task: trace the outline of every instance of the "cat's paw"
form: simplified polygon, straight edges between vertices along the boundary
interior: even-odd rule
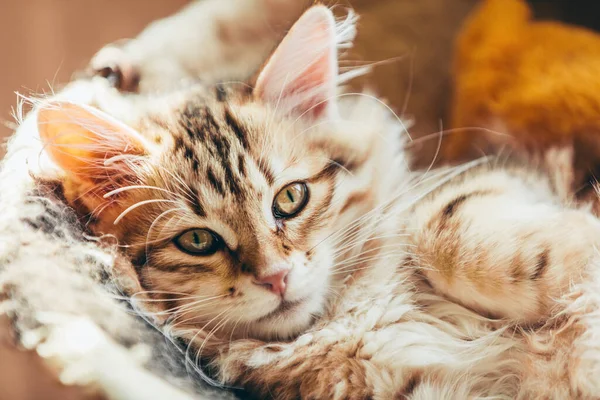
[[[140,68],[130,55],[126,50],[125,46],[119,43],[107,45],[95,54],[89,64],[88,71],[91,75],[100,76],[108,80],[111,85],[120,91],[129,92],[137,92],[140,80]]]
[[[90,359],[98,352],[100,348],[105,347],[103,333],[90,320],[78,318],[50,327],[46,338],[37,348],[38,354],[49,362],[52,367],[58,372],[60,381],[67,385],[78,385],[87,386],[95,384],[94,369],[93,363]]]
[[[135,347],[129,350],[116,343],[105,334],[94,322],[87,318],[66,316],[50,314],[45,314],[38,319],[44,324],[37,335],[40,339],[36,348],[37,352],[57,373],[62,384],[84,386],[100,389],[107,375],[118,373],[114,368],[124,370],[129,366],[134,367],[146,361],[149,355],[148,348]]]

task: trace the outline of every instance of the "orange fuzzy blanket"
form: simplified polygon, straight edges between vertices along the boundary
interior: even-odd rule
[[[448,136],[444,153],[446,159],[456,161],[480,155],[497,152],[504,147],[534,155],[553,147],[566,147],[574,149],[574,166],[579,184],[594,177],[600,154],[600,35],[588,30],[556,22],[536,21],[532,19],[531,11],[524,0],[484,0],[466,21],[457,39],[453,69],[454,86],[451,107],[451,128],[483,127],[487,130],[460,129]]]

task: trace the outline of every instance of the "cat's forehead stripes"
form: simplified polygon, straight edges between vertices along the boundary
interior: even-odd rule
[[[240,143],[245,150],[249,150],[250,144],[249,146],[248,133],[242,127],[236,117],[232,113],[231,109],[229,107],[225,107],[225,121],[228,126],[233,132]]]
[[[186,174],[185,179],[194,190],[198,205],[191,208],[200,216],[205,216],[207,204],[201,202],[210,202],[206,197],[206,189],[222,198],[231,197],[237,202],[242,202],[250,195],[260,198],[260,193],[253,193],[253,187],[263,181],[269,185],[273,184],[275,177],[267,160],[254,156],[253,147],[254,138],[247,123],[243,122],[227,102],[211,98],[195,99],[189,101],[183,106],[175,125],[169,130],[173,137],[173,162],[188,164],[191,174]]]

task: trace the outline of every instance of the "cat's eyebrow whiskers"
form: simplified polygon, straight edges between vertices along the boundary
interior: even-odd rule
[[[343,165],[331,158],[323,156],[310,156],[308,157],[303,158],[306,159],[322,159],[326,161],[330,164],[336,165],[338,167],[343,171],[352,176],[354,176],[354,173],[352,172],[347,168]]]
[[[404,122],[391,107],[381,100],[374,96],[366,93],[354,92],[352,93],[343,93],[336,96],[338,98],[350,96],[355,96],[364,97],[373,100],[381,105],[387,109],[394,117],[400,125],[407,136],[412,143],[413,139],[410,134]],[[385,141],[389,140],[380,134],[380,138],[381,136]]]
[[[94,216],[99,217],[102,212],[114,203],[112,200],[107,202],[99,204],[98,206],[94,208],[90,215]],[[91,221],[91,219],[86,222],[86,227]]]
[[[126,209],[114,220],[113,224],[116,225],[130,212],[141,206],[149,204],[158,203],[162,203],[160,202],[167,203],[178,204],[178,202],[174,200],[160,199],[148,199],[150,200],[145,200],[137,202],[130,206]]]
[[[155,226],[161,218],[170,213],[178,211],[185,211],[185,209],[180,207],[178,208],[172,208],[163,212],[154,219],[149,228],[146,236],[145,245],[145,253],[148,254],[150,242],[149,239],[152,232]]]
[[[158,164],[155,164],[154,167],[157,167],[168,175],[175,180],[175,182],[179,185],[182,190],[182,192],[187,199],[193,202],[197,200],[195,197],[194,193],[190,186],[176,173],[170,171],[162,165]]]
[[[302,157],[302,160],[315,159],[320,159],[325,160],[328,164],[332,164],[337,166],[343,171],[352,176],[355,175],[350,170],[343,165],[331,158],[324,156],[310,156],[306,157]],[[292,163],[287,166],[280,171],[278,173],[275,177],[274,181],[277,182],[279,181],[281,175],[287,170],[301,161],[299,160]],[[337,185],[341,185],[340,181]],[[338,186],[334,187],[337,189]],[[313,175],[318,175],[318,173]],[[309,181],[310,179],[312,177],[309,177]]]
[[[131,185],[123,187],[116,189],[115,189],[103,195],[103,198],[108,198],[122,192],[137,189],[147,189],[161,191],[167,193],[171,195],[176,196],[177,195],[173,192],[169,190],[162,188],[154,186],[148,185]]]
[[[391,107],[381,100],[374,96],[366,93],[356,92],[352,92],[350,93],[343,93],[332,96],[318,102],[310,107],[298,116],[295,120],[291,122],[287,130],[291,130],[304,116],[316,108],[331,101],[344,97],[355,96],[368,98],[380,104],[390,112],[398,122],[402,128],[402,129],[411,142],[414,142],[404,122]],[[263,160],[265,155],[274,145],[274,140],[267,148],[265,146],[271,133],[270,130],[276,113],[279,106],[281,95],[285,87],[285,81],[281,90],[280,97],[277,102],[273,116],[269,121],[266,128],[267,133],[264,137],[262,142],[260,154],[260,160]],[[330,122],[330,120],[325,120],[316,123],[306,128],[294,136],[292,142],[306,132],[316,127]],[[388,138],[379,133],[379,135],[383,140],[388,141]]]
[[[301,136],[308,131],[309,131],[317,127],[322,125],[327,124],[331,121],[328,120],[323,120],[308,127],[304,129],[293,137],[291,140],[292,144],[294,142]],[[290,131],[293,127],[293,123],[289,128]]]
[[[147,244],[151,244],[163,242],[171,238],[171,235],[165,235],[165,237],[162,236],[164,231],[168,228],[176,215],[172,215],[168,220],[161,228],[159,232],[157,234],[155,239],[149,242],[147,242]],[[178,226],[179,226],[181,222],[181,221],[184,217],[184,214],[182,213],[177,220],[177,222],[173,225]],[[182,208],[179,210],[187,211],[187,209]]]
[[[291,123],[290,128],[291,128],[308,113],[320,106],[326,103],[343,97],[356,96],[361,97],[365,97],[374,101],[380,104],[388,110],[394,117],[397,120],[411,142],[413,140],[406,127],[403,120],[393,111],[393,109],[384,102],[376,97],[365,93],[355,92],[349,93],[342,93],[331,96],[323,100],[316,103],[306,110],[301,114]],[[388,139],[382,136],[386,142]]]

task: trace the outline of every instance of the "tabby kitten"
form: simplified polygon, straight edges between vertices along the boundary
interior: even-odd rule
[[[58,167],[66,198],[95,234],[114,236],[137,267],[135,283],[126,288],[143,311],[167,333],[187,340],[191,346],[190,362],[200,362],[223,384],[238,385],[263,398],[393,398],[544,397],[599,397],[597,329],[598,284],[595,249],[600,237],[600,223],[586,211],[565,208],[555,181],[524,167],[494,167],[484,162],[420,174],[408,173],[403,151],[404,126],[371,96],[338,94],[337,47],[347,47],[354,34],[354,14],[337,24],[327,7],[313,6],[298,20],[259,74],[255,87],[221,85],[211,88],[193,87],[148,100],[138,122],[127,125],[96,109],[68,102],[48,102],[38,108],[38,127],[48,155]]]

